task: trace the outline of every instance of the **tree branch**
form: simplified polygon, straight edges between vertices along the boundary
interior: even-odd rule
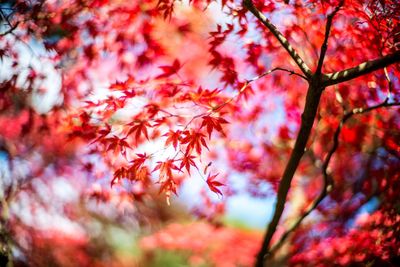
[[[265,72],[260,75],[249,80],[247,80],[248,83],[252,82],[261,78],[275,71],[282,71],[287,72],[291,75],[289,76],[294,75],[300,77],[306,80],[308,78],[303,75],[292,70],[287,69],[279,67],[276,67],[272,69]]]
[[[313,75],[310,69],[296,51],[290,44],[286,38],[283,35],[275,26],[275,25],[271,23],[269,19],[264,16],[254,5],[252,1],[253,0],[243,0],[243,6],[245,6],[263,25],[267,27],[289,54],[296,63],[306,77],[309,78]]]
[[[310,83],[307,93],[305,107],[301,119],[300,129],[297,136],[296,141],[289,160],[287,164],[278,188],[277,197],[274,214],[272,219],[268,226],[259,254],[257,256],[256,267],[263,267],[265,259],[268,257],[270,243],[283,212],[291,182],[298,165],[304,153],[307,142],[314,122],[323,88],[320,88],[318,84]]]
[[[20,22],[18,22],[20,21],[16,22],[13,26],[10,22],[8,18],[11,14],[7,16],[5,16],[5,15],[2,9],[4,9],[2,8],[4,7],[0,8],[0,14],[3,19],[8,25],[10,28],[4,32],[2,33],[0,33],[0,36],[4,36],[13,32],[18,26]]]
[[[400,62],[400,50],[395,52],[377,59],[364,62],[355,67],[344,70],[337,72],[323,75],[323,80],[322,82],[324,86],[327,86],[336,84],[351,80],[353,79],[372,72],[379,69],[386,67],[394,63]]]
[[[18,27],[19,23],[18,21],[17,23],[16,23],[6,31],[2,33],[0,33],[0,36],[4,36],[11,33]]]
[[[329,193],[333,188],[333,180],[328,173],[328,167],[331,160],[339,145],[339,138],[342,128],[348,119],[357,114],[361,114],[365,113],[381,108],[385,107],[400,106],[400,102],[388,103],[389,99],[387,97],[382,103],[372,106],[364,108],[356,108],[350,111],[345,113],[338,127],[336,128],[333,139],[333,144],[326,157],[322,166],[322,172],[324,180],[323,187],[319,195],[311,205],[281,237],[279,241],[269,250],[269,255],[273,255],[284,243],[288,236],[298,228],[303,220],[314,210],[315,210],[322,201]]]
[[[324,60],[328,46],[328,41],[332,25],[332,22],[334,17],[343,5],[344,4],[344,0],[342,0],[339,4],[327,17],[326,25],[325,30],[325,35],[323,43],[321,47],[320,56],[319,58],[317,67],[316,72],[317,75],[321,74],[321,72]]]
[[[250,79],[246,80],[244,84],[239,91],[238,94],[228,99],[224,102],[216,107],[212,108],[211,112],[215,112],[219,110],[234,100],[237,96],[241,94],[245,91],[249,84],[262,78],[276,71],[283,71],[291,74],[288,75],[295,75],[307,80],[307,77],[306,77],[301,74],[297,73],[292,70],[287,69],[279,67],[275,67],[275,68],[269,70],[257,76]],[[200,117],[204,115],[199,115],[196,117]]]
[[[304,109],[301,118],[300,128],[296,138],[295,144],[281,179],[277,193],[277,198],[272,220],[269,224],[256,260],[255,267],[263,267],[270,253],[269,247],[277,226],[283,213],[287,197],[295,172],[304,153],[316,115],[322,93],[325,87],[356,78],[360,76],[385,67],[393,63],[400,61],[400,53],[399,51],[381,58],[363,63],[356,67],[335,73],[319,75],[320,73],[313,74],[310,69],[284,36],[253,4],[252,0],[243,0],[243,6],[247,8],[277,39],[296,63],[305,76],[309,84]],[[334,152],[333,150],[332,155],[328,155],[326,161],[327,162],[324,173],[324,189],[311,207],[306,215],[296,224],[295,229],[308,214],[317,207],[329,191],[329,185],[333,183],[327,172],[327,166]],[[333,18],[340,8],[341,4],[337,7],[328,18],[324,42],[321,48],[320,63],[318,61],[319,68],[322,69],[323,63],[327,48],[327,43]],[[355,114],[366,112],[371,108],[355,111]],[[393,105],[386,102],[384,105]]]

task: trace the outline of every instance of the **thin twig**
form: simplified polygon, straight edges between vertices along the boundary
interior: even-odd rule
[[[306,77],[309,78],[313,75],[310,69],[304,61],[299,55],[296,50],[295,50],[284,36],[269,19],[265,17],[263,13],[258,10],[253,4],[252,0],[243,0],[243,6],[245,6],[262,24],[268,28],[277,39],[280,43],[285,49],[296,63]]]
[[[18,21],[17,23],[16,23],[6,31],[2,33],[0,33],[0,36],[4,36],[11,33],[18,27],[19,23]]]
[[[294,72],[294,71],[279,67],[275,67],[275,68],[269,70],[257,76],[245,81],[244,85],[241,87],[237,94],[228,99],[224,102],[221,104],[217,106],[212,108],[209,115],[216,112],[231,102],[237,97],[245,91],[249,84],[262,78],[276,71],[282,71],[290,73],[290,75],[295,75],[307,80],[307,79],[308,78],[301,74]],[[202,116],[206,114],[201,114],[197,116]]]
[[[321,72],[325,57],[328,46],[328,41],[332,25],[332,22],[334,17],[343,5],[344,4],[344,0],[342,0],[339,4],[327,17],[326,25],[325,30],[325,35],[323,43],[321,47],[320,56],[319,58],[317,67],[316,72],[317,75],[321,74]]]
[[[13,32],[18,26],[20,22],[18,22],[20,21],[16,22],[13,26],[9,20],[9,16],[13,13],[11,13],[7,16],[6,17],[2,9],[4,9],[5,8],[0,8],[0,14],[4,21],[8,24],[9,28],[9,29],[2,33],[0,33],[0,36],[4,36]]]

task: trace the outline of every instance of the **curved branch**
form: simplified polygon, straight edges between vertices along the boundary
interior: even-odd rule
[[[254,5],[252,1],[253,0],[243,0],[243,6],[245,6],[263,25],[267,27],[289,54],[296,63],[306,77],[309,78],[313,75],[310,69],[304,61],[290,44],[286,38],[283,35],[275,26],[275,25],[271,23],[269,19],[264,16]]]
[[[383,68],[395,63],[400,62],[400,50],[395,52],[377,59],[364,62],[355,67],[344,70],[337,72],[324,75],[322,82],[324,86],[327,86],[336,84],[351,80],[353,79],[372,72],[379,69]]]
[[[321,47],[320,56],[319,58],[317,67],[316,72],[317,75],[321,74],[321,72],[326,53],[328,46],[328,41],[332,25],[332,22],[334,17],[343,5],[344,4],[344,0],[342,0],[339,4],[334,10],[334,11],[327,16],[327,18],[325,30],[325,35],[323,43]]]
[[[328,167],[331,160],[339,145],[339,138],[342,128],[348,119],[357,114],[361,114],[365,113],[381,108],[385,107],[400,106],[400,102],[389,103],[387,97],[382,103],[372,106],[364,108],[355,108],[349,112],[345,113],[338,127],[336,128],[333,139],[333,144],[326,157],[322,166],[322,172],[324,180],[323,187],[319,195],[310,206],[296,221],[281,237],[279,241],[269,250],[270,254],[268,255],[273,255],[284,243],[291,233],[295,231],[300,225],[303,220],[314,210],[315,210],[322,201],[329,193],[333,188],[333,180],[328,173]]]
[[[276,71],[283,71],[291,74],[288,75],[295,75],[307,80],[307,78],[301,74],[297,73],[292,70],[287,69],[279,67],[275,67],[275,68],[269,70],[257,76],[250,79],[246,80],[244,84],[239,91],[238,94],[228,99],[224,102],[221,104],[217,106],[212,108],[210,112],[215,112],[219,110],[234,100],[237,96],[241,94],[245,91],[249,84],[262,78]],[[203,115],[197,115],[197,117],[201,117]]]
[[[293,75],[297,76],[305,80],[307,80],[307,77],[303,75],[292,70],[287,69],[279,67],[276,67],[272,69],[265,72],[260,75],[249,80],[247,80],[248,83],[252,82],[261,78],[275,71],[283,71],[289,73],[290,76]]]
[[[283,212],[292,179],[302,157],[312,128],[319,104],[322,91],[318,84],[311,83],[308,89],[307,93],[305,107],[301,119],[300,129],[297,136],[294,147],[290,156],[289,162],[287,164],[278,188],[276,204],[272,220],[269,224],[260,250],[257,256],[256,267],[264,267],[264,262],[269,255],[269,246]]]
[[[0,33],[0,36],[4,36],[11,33],[18,27],[19,23],[20,22],[17,22],[6,31],[2,33]]]
[[[9,27],[9,29],[4,32],[0,33],[0,36],[4,36],[13,32],[18,26],[20,22],[19,21],[12,25],[9,20],[9,16],[13,13],[10,13],[10,15],[6,16],[3,11],[4,7],[1,7],[0,10],[0,15],[5,22],[6,22]]]

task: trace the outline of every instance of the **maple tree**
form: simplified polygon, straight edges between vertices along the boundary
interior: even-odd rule
[[[274,211],[262,242],[253,237],[248,254],[258,252],[254,260],[256,266],[264,266],[283,257],[292,265],[396,264],[399,260],[399,202],[396,189],[399,182],[399,143],[400,68],[399,31],[400,4],[396,1],[363,1],[341,0],[319,1],[193,0],[188,2],[171,0],[117,1],[21,1],[8,0],[0,3],[1,19],[0,59],[9,72],[1,77],[0,116],[1,149],[6,156],[12,179],[4,186],[1,240],[9,240],[10,222],[19,221],[6,211],[15,199],[23,198],[22,192],[31,189],[32,181],[39,177],[45,181],[54,172],[69,177],[78,175],[107,180],[107,187],[90,191],[91,197],[108,202],[112,191],[120,201],[128,198],[135,206],[156,188],[167,201],[192,179],[202,179],[210,192],[204,194],[204,203],[196,212],[201,215],[215,217],[224,210],[219,205],[236,192],[231,187],[232,177],[239,175],[245,182],[244,190],[256,197],[277,195]],[[58,97],[47,110],[42,110],[38,101],[54,88],[44,85],[49,76],[61,76]],[[362,222],[353,223],[360,211],[373,200],[379,203]],[[48,61],[56,74],[49,74],[36,66]],[[30,171],[21,173],[14,167],[22,162]],[[27,63],[24,58],[27,53],[36,58]],[[243,265],[251,264],[246,256]],[[71,171],[78,166],[81,172]],[[101,173],[96,168],[108,170]]]

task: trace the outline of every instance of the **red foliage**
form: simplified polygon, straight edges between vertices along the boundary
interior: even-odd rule
[[[246,192],[255,197],[278,195],[277,208],[287,206],[282,220],[278,210],[275,219],[280,227],[276,234],[272,226],[275,244],[266,244],[268,249],[279,243],[281,235],[292,239],[280,252],[294,265],[398,264],[398,231],[399,201],[396,190],[399,186],[400,146],[399,103],[400,99],[399,36],[400,2],[394,0],[350,1],[279,1],[195,0],[191,1],[159,0],[128,1],[74,0],[69,1],[11,0],[0,3],[0,69],[0,153],[8,175],[0,190],[2,200],[1,213],[7,214],[8,206],[32,192],[36,180],[48,184],[58,177],[81,177],[86,188],[94,181],[112,186],[106,190],[98,188],[88,195],[99,200],[137,203],[157,191],[169,201],[172,194],[178,195],[183,184],[199,179],[207,190],[205,203],[212,203],[213,193],[219,196],[220,205],[237,192]],[[196,238],[208,244],[207,238],[218,244],[216,248],[189,248],[195,256],[205,256],[218,266],[233,264],[250,265],[259,246],[261,238],[203,224],[171,226],[165,230],[172,237],[171,246],[181,249]],[[379,202],[365,222],[355,225],[350,224],[370,198]],[[232,177],[241,177],[244,187],[237,190],[231,187]],[[14,211],[0,220],[9,221],[23,215]],[[302,226],[300,221],[310,214],[314,224]],[[151,245],[168,248],[168,242],[162,240]],[[292,233],[289,222],[301,218]],[[120,196],[113,199],[108,190]],[[309,113],[310,102],[316,106]],[[317,237],[312,234],[322,228]],[[205,235],[197,236],[196,229]]]
[[[185,225],[175,224],[171,224],[167,226],[162,230],[150,236],[142,238],[140,243],[145,252],[150,253],[156,249],[161,249],[185,252],[190,252],[189,262],[190,266],[200,266],[203,264],[210,264],[214,266],[228,267],[233,266],[251,266],[254,261],[254,257],[258,250],[261,239],[261,235],[257,232],[253,232],[231,228],[218,227],[204,223],[191,223]]]
[[[332,265],[339,266],[362,266],[367,263],[373,266],[397,266],[399,262],[400,249],[400,215],[392,212],[384,211],[378,211],[371,214],[364,214],[359,217],[354,228],[349,231],[344,235],[325,236],[324,238],[318,238],[308,240],[307,248],[303,247],[299,244],[293,247],[299,249],[291,260],[291,265],[296,266],[328,266]]]

